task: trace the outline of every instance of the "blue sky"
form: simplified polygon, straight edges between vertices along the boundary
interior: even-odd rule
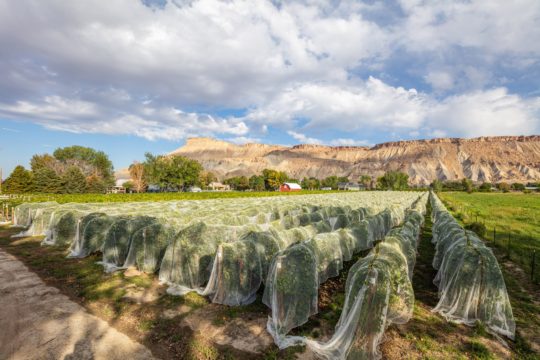
[[[0,166],[7,175],[17,163],[27,166],[32,154],[51,152],[57,147],[78,144],[106,151],[118,170],[143,157],[145,152],[166,153],[182,145],[187,137],[208,136],[239,143],[260,142],[284,144],[372,145],[380,142],[418,138],[540,134],[540,2],[536,0],[498,1],[421,1],[417,0],[375,1],[215,1],[116,0],[99,3],[47,0],[37,2],[0,0]]]

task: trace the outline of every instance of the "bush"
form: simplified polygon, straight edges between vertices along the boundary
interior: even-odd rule
[[[483,223],[477,222],[472,222],[474,223],[467,224],[465,227],[465,229],[475,232],[478,236],[483,238],[487,232],[486,227]]]

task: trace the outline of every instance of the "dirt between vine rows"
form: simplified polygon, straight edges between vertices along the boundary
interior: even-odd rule
[[[153,358],[149,350],[107,324],[106,322],[87,312],[84,308],[70,300],[57,289],[46,285],[37,275],[32,272],[13,256],[0,249],[0,323],[2,327],[0,334],[0,358],[8,359],[124,359],[140,360]]]

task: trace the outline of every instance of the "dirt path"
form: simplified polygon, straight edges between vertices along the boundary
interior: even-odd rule
[[[84,308],[68,299],[55,288],[47,286],[37,275],[31,272],[13,256],[0,249],[0,341],[0,359],[128,359],[133,360],[153,358],[150,351],[110,326],[104,321],[88,313]]]

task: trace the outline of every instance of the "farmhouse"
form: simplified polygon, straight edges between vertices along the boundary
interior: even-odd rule
[[[357,183],[351,182],[342,182],[338,183],[338,190],[345,190],[354,191],[365,190],[365,188],[364,186]]]
[[[302,189],[300,185],[296,183],[284,183],[280,186],[279,191],[282,192],[288,192],[297,191],[301,191]]]
[[[227,191],[231,190],[230,185],[226,184],[222,184],[221,182],[211,182],[208,186],[209,189],[215,191]]]

